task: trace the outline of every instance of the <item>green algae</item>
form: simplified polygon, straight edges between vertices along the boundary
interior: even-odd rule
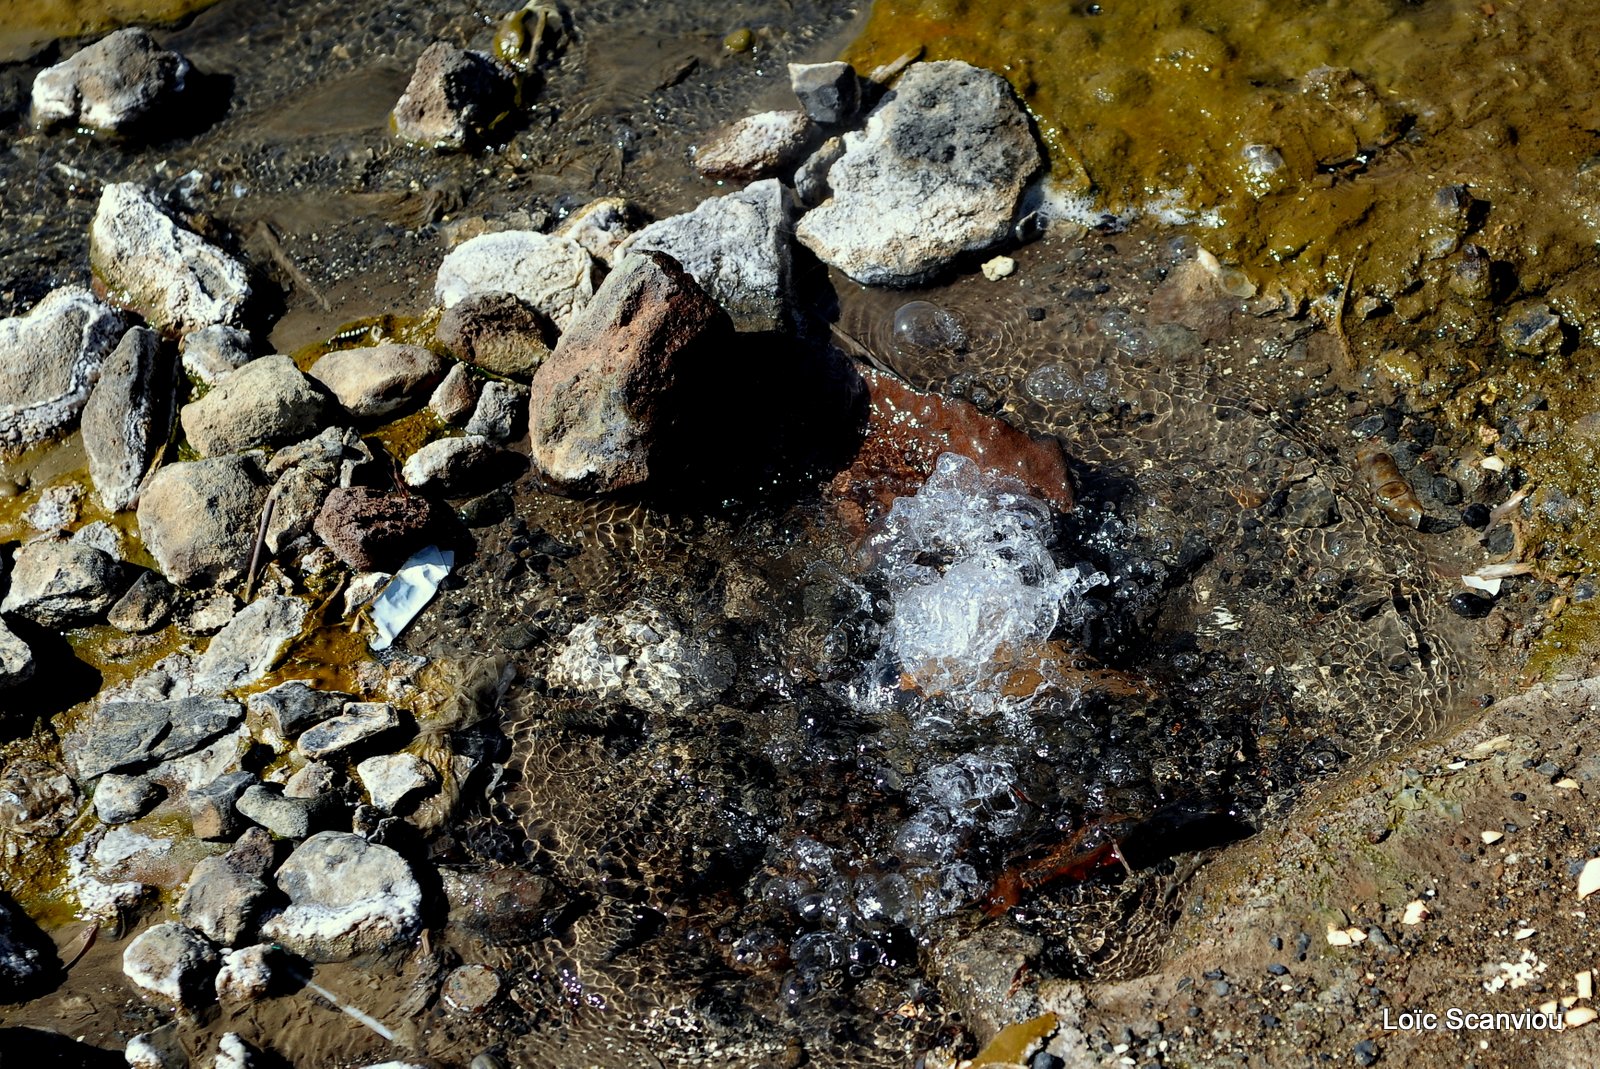
[[[24,58],[53,39],[78,37],[104,32],[132,24],[144,25],[174,22],[212,5],[217,0],[9,0],[0,7],[0,63]]]

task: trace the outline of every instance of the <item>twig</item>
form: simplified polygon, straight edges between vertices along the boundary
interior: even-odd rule
[[[261,553],[264,546],[268,526],[274,511],[277,497],[274,486],[274,492],[270,493],[263,507],[249,562],[242,598],[244,602],[249,603],[257,572]]]

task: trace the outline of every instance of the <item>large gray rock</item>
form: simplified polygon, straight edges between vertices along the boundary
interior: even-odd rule
[[[398,853],[349,833],[322,832],[306,840],[280,867],[275,877],[279,887],[290,899],[290,906],[263,926],[263,934],[313,962],[341,961],[363,954],[406,944],[421,932],[422,890],[404,859]]]
[[[32,121],[44,128],[71,121],[96,132],[122,133],[136,126],[183,92],[192,67],[182,55],[162,48],[143,28],[128,28],[113,33],[35,76],[32,92]]]
[[[159,448],[166,443],[170,427],[172,382],[169,362],[156,332],[138,326],[128,331],[107,361],[82,413],[82,433],[94,490],[106,509],[116,513],[134,504],[140,482]]]
[[[62,751],[82,782],[110,772],[150,764],[190,754],[227,733],[244,719],[244,709],[236,702],[219,698],[193,697],[163,701],[112,701],[95,704],[83,725],[63,738]]]
[[[783,330],[791,325],[792,257],[791,240],[796,204],[792,192],[775,178],[750,184],[746,189],[725,196],[708,199],[689,212],[648,225],[623,244],[623,252],[654,250],[672,256],[728,313],[741,331]]]
[[[247,568],[267,490],[254,457],[224,456],[197,461],[169,464],[158,471],[142,492],[136,513],[145,545],[168,579],[181,586],[225,585],[239,579]]]
[[[125,317],[81,287],[70,286],[51,291],[28,315],[0,320],[0,445],[21,446],[40,441],[69,428],[81,412],[105,360],[128,327]]]
[[[297,749],[306,757],[316,759],[350,750],[399,726],[398,712],[392,704],[384,702],[350,702],[345,705],[342,713],[308,729],[298,738]]]
[[[446,369],[444,359],[422,346],[394,343],[373,346],[334,351],[320,358],[311,368],[310,375],[327,387],[350,413],[362,419],[388,416],[420,403],[420,399],[442,379]]]
[[[339,714],[345,705],[355,700],[351,694],[315,689],[303,681],[292,680],[250,695],[247,699],[248,713],[264,721],[283,742],[291,741],[308,728]]]
[[[63,630],[101,620],[122,592],[122,566],[114,558],[89,546],[69,541],[39,541],[25,544],[17,550],[7,594],[0,602],[0,611],[14,614],[50,628]]]
[[[746,117],[712,131],[697,148],[694,157],[695,166],[704,177],[725,181],[745,182],[774,175],[800,160],[804,155],[815,134],[815,126],[802,110],[768,112]]]
[[[35,661],[30,647],[0,620],[0,691],[25,682],[32,677],[35,667]]]
[[[259,446],[279,447],[298,441],[318,431],[330,406],[328,397],[301,372],[289,356],[273,355],[259,358],[222,377],[207,394],[183,407],[181,421],[189,444],[203,457],[240,451]]]
[[[214,978],[220,966],[220,958],[216,948],[200,934],[182,924],[167,922],[152,926],[129,943],[123,955],[123,969],[128,978],[140,988],[190,1009],[207,1004],[214,996]]]
[[[959,256],[987,249],[1008,237],[1022,191],[1043,162],[1024,111],[1002,77],[957,60],[914,64],[872,112],[864,130],[845,134],[845,152],[827,174],[833,196],[801,218],[796,230],[797,238],[823,260],[862,284],[906,286],[929,280]]]
[[[589,252],[574,239],[531,231],[504,231],[477,236],[456,247],[442,260],[435,283],[435,296],[446,309],[475,294],[509,292],[552,320],[558,329],[564,332],[595,293],[595,262]]]
[[[356,771],[374,806],[387,813],[395,812],[438,784],[438,775],[432,766],[413,754],[399,753],[371,757],[356,765]]]
[[[253,296],[245,265],[171,219],[149,192],[132,182],[106,185],[90,230],[90,264],[114,301],[138,311],[149,323],[165,332],[183,334],[216,324],[239,325]]]
[[[562,337],[552,355],[535,373],[531,386],[529,426],[534,464],[549,483],[574,493],[613,492],[640,485],[648,479],[662,428],[670,412],[671,396],[683,364],[708,358],[708,351],[727,344],[732,330],[726,314],[673,259],[658,252],[623,256],[583,314]]]
[[[438,150],[459,150],[481,140],[490,125],[513,104],[511,72],[488,55],[439,42],[429,46],[419,58],[411,80],[393,110],[395,132],[405,140]]]
[[[237,946],[253,937],[256,921],[271,892],[262,880],[237,870],[222,856],[204,858],[194,867],[187,887],[177,906],[178,919],[212,941],[226,947]]]
[[[240,611],[212,640],[196,665],[194,688],[198,694],[219,694],[250,685],[264,678],[281,660],[304,629],[311,605],[301,598],[283,595],[260,597]]]
[[[338,808],[338,800],[334,797],[311,797],[290,795],[277,785],[253,785],[245,790],[237,800],[237,809],[240,814],[276,835],[288,839],[304,839],[320,828],[326,828],[332,821],[328,819]]]

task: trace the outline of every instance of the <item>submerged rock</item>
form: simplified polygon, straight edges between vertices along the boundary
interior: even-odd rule
[[[244,608],[215,636],[197,662],[194,688],[197,693],[221,693],[247,686],[264,678],[279,662],[304,629],[311,605],[301,598],[280,595],[260,598]]]
[[[640,602],[611,617],[594,617],[574,627],[551,661],[546,678],[550,685],[568,689],[600,701],[620,701],[653,713],[690,708],[714,701],[732,680],[731,666],[705,643],[690,637],[671,618],[650,603]]]
[[[117,31],[80,50],[70,58],[38,73],[32,91],[32,120],[41,128],[69,122],[103,133],[123,133],[143,122],[160,108],[170,105],[184,90],[192,67],[181,54],[163,48],[142,28],[131,27]]]
[[[458,359],[495,374],[525,379],[547,358],[558,333],[549,318],[532,305],[511,293],[485,292],[465,297],[445,311],[436,329],[436,338]]]
[[[391,416],[416,403],[423,393],[432,389],[445,374],[445,362],[435,353],[420,346],[397,343],[334,351],[320,358],[311,368],[310,375],[327,387],[350,413],[361,419]]]
[[[729,315],[739,331],[781,331],[791,326],[793,217],[797,208],[792,193],[780,181],[773,179],[754,183],[740,192],[706,200],[689,212],[665,219],[645,227],[623,245],[623,252],[656,251],[672,256]]]
[[[100,620],[122,592],[122,565],[99,549],[68,541],[39,541],[25,544],[17,550],[7,592],[0,604],[0,611],[14,614],[49,628],[65,630]]]
[[[247,456],[229,455],[197,461],[168,464],[156,473],[142,494],[136,511],[144,543],[168,579],[181,586],[224,585],[240,579],[246,569],[267,492],[255,459]]]
[[[200,934],[180,923],[166,922],[149,928],[130,943],[123,954],[123,971],[136,986],[190,1009],[209,1003],[214,995],[214,977],[221,963],[216,948]]]
[[[171,381],[169,361],[155,332],[139,326],[128,331],[107,361],[82,413],[82,434],[96,495],[110,512],[122,511],[134,504],[140,484],[159,447],[166,443],[171,419]]]
[[[440,507],[417,495],[384,492],[367,487],[349,487],[330,490],[313,524],[314,531],[347,565],[359,572],[393,571],[416,551],[442,538],[445,533],[445,517]]]
[[[914,64],[872,112],[864,130],[844,135],[845,153],[828,171],[831,198],[801,218],[795,235],[822,260],[863,284],[905,286],[928,280],[961,255],[987,249],[1007,238],[1022,191],[1043,162],[1024,112],[1004,78],[957,60]]]
[[[104,362],[128,328],[126,318],[81,287],[69,286],[52,291],[25,316],[0,320],[0,445],[22,446],[41,441],[69,428],[80,415]]]
[[[457,496],[479,492],[513,479],[525,470],[526,464],[521,456],[504,449],[481,435],[469,434],[464,436],[439,439],[424,446],[406,460],[401,475],[408,486],[420,492]]]
[[[330,406],[328,397],[304,375],[287,355],[270,355],[253,361],[219,378],[209,392],[182,408],[181,420],[188,442],[202,457],[238,452],[257,446],[279,447],[301,440],[320,429]]]
[[[90,264],[113,300],[137,311],[161,331],[180,335],[217,324],[239,326],[253,296],[246,268],[236,259],[170,218],[150,192],[131,182],[106,185],[90,230]]]
[[[309,960],[317,963],[347,960],[355,956],[409,943],[421,930],[422,893],[406,861],[394,851],[347,832],[322,832],[306,840],[279,868],[275,880],[291,902],[284,912],[265,923],[263,934]]]
[[[558,330],[565,331],[595,293],[595,261],[588,251],[574,239],[530,231],[503,231],[473,237],[449,252],[441,263],[435,283],[435,296],[447,310],[476,294],[509,292],[554,322]]]
[[[646,481],[681,363],[705,358],[706,350],[727,342],[731,325],[726,314],[673,259],[663,254],[647,252],[622,257],[583,315],[576,320],[532,379],[529,424],[534,464],[551,483],[569,492],[604,493],[635,487]]]
[[[768,112],[746,117],[712,131],[694,153],[695,166],[705,177],[719,180],[743,182],[774,175],[802,158],[814,134],[813,123],[802,110]]]
[[[842,124],[854,117],[860,105],[860,81],[854,70],[847,62],[831,62],[804,64],[789,63],[788,68],[791,87],[805,114],[816,123],[827,126]]]
[[[460,150],[481,140],[491,125],[513,105],[511,72],[488,55],[437,42],[426,48],[419,58],[410,81],[392,112],[396,133],[404,140],[441,151]]]

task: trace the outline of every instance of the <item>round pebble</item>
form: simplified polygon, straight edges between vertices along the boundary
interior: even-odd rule
[[[441,995],[447,1007],[457,1012],[469,1014],[477,1014],[483,1012],[499,994],[501,985],[497,974],[486,966],[474,964],[457,967],[446,978],[443,984]]]
[[[1451,596],[1448,602],[1449,609],[1457,615],[1467,619],[1480,619],[1486,616],[1493,610],[1494,604],[1492,600],[1472,592],[1464,591]]]
[[[1489,508],[1481,503],[1473,503],[1461,510],[1461,521],[1467,526],[1475,530],[1484,530],[1488,525],[1491,517]]]

